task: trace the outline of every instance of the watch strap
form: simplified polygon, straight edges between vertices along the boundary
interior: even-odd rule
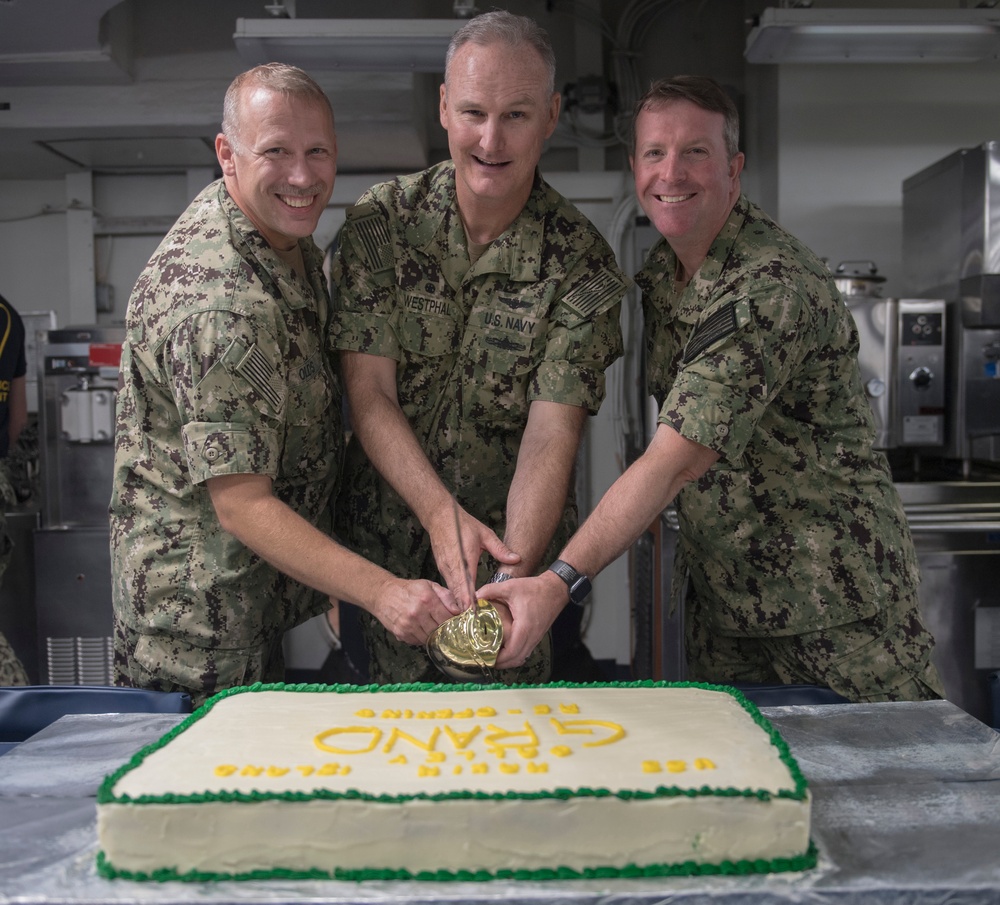
[[[591,583],[589,578],[564,561],[556,559],[547,569],[558,575],[566,584],[569,590],[570,603],[580,606],[591,591]]]

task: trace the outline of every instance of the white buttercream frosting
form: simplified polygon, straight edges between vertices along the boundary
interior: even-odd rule
[[[230,874],[259,870],[480,870],[617,867],[694,861],[698,863],[798,857],[808,849],[809,804],[772,738],[729,693],[700,688],[661,686],[540,686],[490,690],[456,688],[350,693],[274,690],[250,691],[216,699],[208,712],[120,776],[99,808],[99,835],[106,858],[116,870],[147,873],[159,869]]]

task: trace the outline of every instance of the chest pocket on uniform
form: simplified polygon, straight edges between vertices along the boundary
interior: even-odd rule
[[[394,331],[401,353],[397,368],[397,395],[404,412],[413,415],[430,410],[453,379],[453,370],[460,343],[460,337],[453,313],[454,302],[450,300],[410,295],[405,297],[403,305],[397,307],[390,321],[390,327]]]
[[[498,294],[488,310],[477,306],[470,319],[471,332],[467,353],[471,362],[470,372],[463,386],[463,414],[471,420],[521,425],[527,420],[531,377],[544,352],[548,320],[537,313],[533,300]]]
[[[286,418],[286,436],[282,459],[282,472],[285,477],[302,476],[311,481],[338,466],[338,441],[341,431],[341,413],[334,389],[332,376],[328,373],[323,354],[319,352],[289,372]]]
[[[454,355],[458,349],[457,328],[453,312],[454,301],[415,295],[407,295],[391,322],[401,348],[414,357]]]

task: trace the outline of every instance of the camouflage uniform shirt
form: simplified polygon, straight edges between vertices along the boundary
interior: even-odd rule
[[[110,509],[115,617],[134,649],[115,652],[159,680],[158,687],[203,688],[255,680],[286,629],[321,611],[326,604],[319,594],[283,575],[221,528],[205,484],[210,477],[233,474],[268,475],[276,497],[321,530],[330,530],[329,506],[342,456],[341,393],[325,349],[330,309],[320,253],[311,239],[300,241],[307,274],[293,275],[233,201],[220,180],[202,191],[166,236],[138,280],[128,306],[117,411],[114,488]]]
[[[686,485],[677,498],[680,521],[677,574],[687,573],[715,631],[722,635],[759,637],[802,634],[866,619],[898,601],[915,598],[919,568],[902,507],[883,454],[873,450],[874,424],[857,365],[858,337],[854,322],[822,261],[742,196],[694,277],[685,289],[675,291],[672,280],[677,260],[665,240],[655,245],[637,281],[643,291],[649,387],[661,407],[658,420],[722,456],[700,480]]]
[[[604,370],[621,354],[620,299],[630,282],[617,267],[612,250],[589,221],[538,177],[522,214],[470,267],[465,234],[456,204],[454,166],[448,161],[423,172],[373,187],[348,214],[334,268],[334,346],[397,360],[398,401],[436,473],[473,515],[503,536],[506,501],[531,403],[536,400],[554,401],[597,411],[605,393]],[[440,579],[425,531],[396,493],[382,480],[355,439],[348,446],[341,500],[337,508],[338,533],[348,545],[401,577]],[[575,524],[575,504],[570,500],[553,545],[565,543]],[[490,568],[484,563],[476,581],[486,581]]]

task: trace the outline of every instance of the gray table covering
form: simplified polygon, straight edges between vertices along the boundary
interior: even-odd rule
[[[0,903],[215,903],[500,903],[600,903],[604,905],[679,903],[822,903],[1000,903],[1000,735],[946,701],[939,702],[766,708],[764,712],[786,739],[808,779],[813,795],[813,838],[820,852],[818,867],[805,873],[731,877],[513,882],[419,882],[257,881],[213,883],[144,883],[100,878],[96,872],[96,789],[104,776],[182,719],[171,715],[112,714],[67,716],[0,758]]]

